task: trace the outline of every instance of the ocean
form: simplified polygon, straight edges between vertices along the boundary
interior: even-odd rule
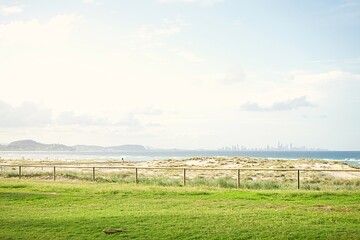
[[[165,151],[152,151],[133,152],[73,152],[75,151],[63,152],[37,151],[4,151],[0,152],[0,159],[23,159],[32,160],[34,159],[41,160],[112,160],[117,161],[123,158],[127,161],[145,161],[169,159],[183,159],[193,157],[248,157],[274,159],[319,159],[333,161],[342,161],[348,164],[360,166],[360,151],[207,151],[203,150],[199,151],[185,151],[181,150]]]

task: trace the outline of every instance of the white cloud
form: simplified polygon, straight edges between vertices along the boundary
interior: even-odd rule
[[[127,43],[132,51],[129,55],[130,57],[134,57],[138,59],[137,62],[145,60],[148,61],[160,63],[164,63],[169,61],[169,53],[173,54],[171,45],[171,41],[181,32],[182,27],[180,23],[168,20],[164,20],[162,24],[157,25],[153,24],[145,24],[140,26],[133,31],[129,36]]]
[[[84,0],[82,1],[84,4],[95,5],[101,5],[102,3],[98,1],[94,0]]]
[[[176,2],[183,3],[190,3],[199,4],[205,6],[211,6],[223,1],[224,0],[159,0],[159,2],[168,3],[172,3]]]
[[[90,131],[96,131],[101,132],[109,130],[124,134],[127,133],[150,133],[155,130],[162,128],[162,125],[156,122],[144,120],[144,122],[139,120],[138,116],[151,119],[163,114],[163,110],[154,107],[140,108],[126,114],[122,114],[122,117],[117,117],[115,121],[110,121],[108,117],[100,117],[95,115],[79,114],[69,111],[62,112],[54,117],[52,110],[49,109],[30,102],[25,102],[16,107],[0,100],[0,129],[15,129],[30,130],[37,127],[39,131],[45,131],[53,129],[61,130],[72,129],[73,132]]]
[[[192,51],[188,50],[186,50],[174,49],[175,54],[180,57],[186,60],[186,61],[193,62],[201,62],[205,61],[205,59],[201,57]]]
[[[11,45],[36,45],[43,46],[61,44],[67,40],[72,30],[74,22],[80,18],[80,16],[76,14],[61,14],[63,15],[58,15],[52,18],[48,21],[44,23],[40,22],[38,19],[34,19],[27,21],[13,21],[9,23],[5,24],[0,24],[0,44]]]
[[[168,24],[166,25],[161,27],[157,27],[152,25],[144,25],[139,28],[136,32],[136,38],[146,42],[152,42],[150,43],[156,42],[162,39],[178,34],[181,30],[180,26],[175,24]]]
[[[301,97],[290,99],[284,101],[278,102],[273,103],[272,105],[267,107],[261,106],[258,103],[250,102],[247,103],[242,105],[241,108],[242,110],[251,111],[285,111],[294,110],[300,108],[309,107],[313,107],[317,106],[307,100],[307,96],[301,96]]]
[[[161,109],[152,107],[143,107],[141,108],[137,108],[136,110],[132,111],[133,114],[150,115],[162,115],[163,113],[163,111]]]
[[[229,85],[238,83],[244,81],[246,77],[246,75],[242,69],[241,67],[237,66],[235,67],[233,67],[224,77],[220,79],[220,83],[221,82],[225,84],[229,84]]]
[[[133,132],[144,131],[145,129],[144,125],[140,122],[140,120],[136,118],[133,114],[128,114],[127,116],[122,119],[118,122],[114,124],[114,126],[120,127],[121,130],[128,132]]]
[[[277,72],[260,72],[254,73],[250,71],[247,72],[247,81],[243,83],[244,90],[239,97],[242,102],[245,102],[249,99],[258,99],[259,106],[269,106],[270,103],[277,102],[281,102],[285,99],[292,99],[297,96],[306,96],[311,97],[311,100],[319,105],[319,109],[324,110],[324,108],[329,107],[330,102],[339,104],[343,100],[345,95],[352,94],[360,83],[360,75],[349,72],[333,70],[333,71],[320,72],[316,73],[307,71]]]
[[[360,79],[360,75],[342,71],[330,71],[316,74],[312,73],[304,72],[298,71],[300,72],[295,72],[291,74],[289,78],[295,81],[302,82],[321,83],[333,81],[347,81],[352,80],[359,81]]]
[[[323,59],[313,60],[308,62],[313,63],[327,64],[334,67],[343,65],[347,66],[352,65],[356,65],[357,67],[360,63],[360,57],[353,57],[349,58],[345,58]]]
[[[93,117],[88,115],[77,115],[70,111],[69,111],[61,113],[58,117],[57,116],[56,122],[61,125],[73,125],[92,126],[105,126],[109,125],[109,123],[106,119],[98,118]]]
[[[44,127],[52,122],[52,114],[51,110],[44,108],[33,103],[26,102],[17,107],[14,107],[4,102],[0,101],[0,128],[13,128],[20,127],[18,128],[29,127]]]
[[[173,21],[166,19],[164,19],[162,24],[156,25],[150,24],[146,24],[141,26],[134,31],[129,41],[132,45],[132,48],[141,56],[153,62],[169,62],[170,58],[175,59],[179,58],[188,62],[201,62],[205,60],[192,51],[188,49],[186,49],[175,47],[173,40],[176,40],[176,37],[181,34],[183,26],[188,26],[188,24],[183,23],[181,19],[177,18]]]
[[[235,65],[218,70],[215,66],[213,69],[209,69],[207,74],[197,75],[196,81],[202,85],[208,88],[213,88],[216,92],[220,92],[219,86],[221,86],[221,90],[230,91],[230,86],[235,92],[239,93],[239,89],[233,88],[233,87],[237,86],[241,83],[249,87],[252,85],[257,84],[256,82],[257,78],[254,73],[247,71],[246,73],[240,65]],[[248,79],[253,81],[245,81]],[[244,93],[241,95],[244,96]]]
[[[21,6],[10,6],[6,7],[0,7],[0,13],[3,15],[7,16],[13,14],[17,14],[23,12],[23,7]]]

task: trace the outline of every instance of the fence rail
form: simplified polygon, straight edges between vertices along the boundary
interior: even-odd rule
[[[58,165],[18,165],[4,164],[0,166],[1,167],[10,167],[18,169],[18,176],[20,180],[23,175],[24,168],[49,168],[53,170],[52,176],[54,181],[56,181],[56,176],[57,172],[56,169],[87,169],[92,170],[92,181],[96,181],[96,169],[130,169],[134,170],[135,178],[135,183],[139,183],[139,175],[138,173],[140,169],[145,170],[177,170],[182,171],[183,186],[186,186],[187,172],[192,171],[236,171],[237,173],[236,182],[237,188],[241,188],[241,172],[248,171],[274,171],[293,172],[297,172],[297,189],[300,189],[301,177],[300,179],[301,172],[359,172],[360,174],[360,169],[306,169],[284,168],[225,168],[210,168],[176,167],[153,167],[131,166],[80,166]]]

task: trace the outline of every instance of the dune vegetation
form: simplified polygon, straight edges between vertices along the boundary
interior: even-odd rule
[[[299,173],[300,188],[306,190],[360,190],[360,169],[340,162],[309,159],[288,160],[258,159],[243,157],[224,158],[218,157],[195,157],[182,160],[157,160],[145,162],[131,162],[101,161],[44,161],[4,160],[0,161],[0,177],[11,178],[19,178],[19,166],[21,166],[21,179],[53,180],[54,172],[54,166],[56,166],[56,181],[94,181],[108,183],[133,183],[137,180],[142,185],[177,186],[184,185],[183,168],[186,168],[186,186],[199,186],[229,188],[237,188],[238,180],[237,169],[249,169],[241,170],[240,183],[242,189],[297,189],[298,185],[297,169],[303,170]],[[282,169],[285,171],[273,171],[272,169]],[[250,169],[265,169],[263,170],[248,170]],[[135,169],[138,174],[136,179]]]

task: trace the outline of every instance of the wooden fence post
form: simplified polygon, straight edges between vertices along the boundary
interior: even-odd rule
[[[95,175],[95,167],[93,167],[92,170],[93,170],[92,175],[92,181],[95,181],[96,180]]]
[[[19,174],[19,179],[21,179],[22,175],[22,166],[19,165],[19,171],[18,176]]]
[[[297,170],[297,188],[299,191],[300,187],[300,170]]]
[[[183,168],[183,186],[186,186],[186,168]]]
[[[237,188],[240,189],[240,169],[237,169]]]
[[[56,179],[56,168],[54,165],[53,170],[53,181],[57,180]]]
[[[135,168],[135,183],[138,184],[138,168]]]

